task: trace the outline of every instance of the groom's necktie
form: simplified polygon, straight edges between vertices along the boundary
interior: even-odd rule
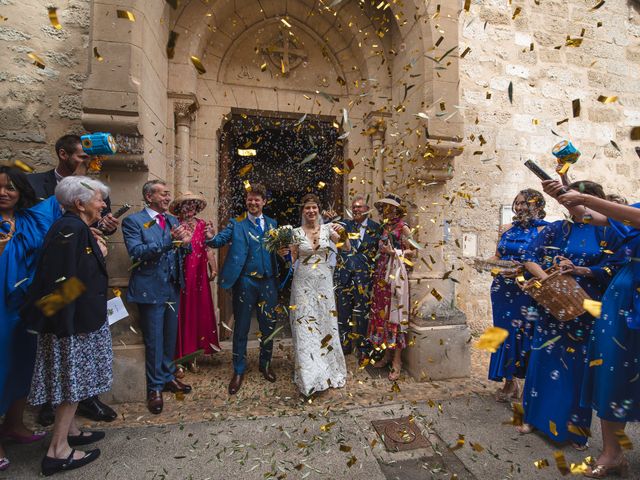
[[[257,219],[256,217],[255,224],[257,229],[261,237],[263,235],[264,231],[261,225],[261,219],[259,216]]]

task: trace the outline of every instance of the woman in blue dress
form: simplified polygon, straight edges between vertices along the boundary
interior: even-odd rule
[[[580,394],[584,377],[584,366],[587,359],[587,346],[594,319],[588,312],[573,320],[561,322],[538,306],[539,317],[535,327],[523,396],[524,418],[525,424],[518,428],[519,433],[530,433],[534,428],[543,432],[554,441],[561,442],[570,441],[579,451],[586,448],[591,418],[591,409],[580,406]],[[543,269],[550,267],[554,259],[574,276],[579,284],[594,301],[600,299],[613,275],[615,264],[613,252],[619,246],[618,237],[610,228],[599,227],[588,224],[557,221],[547,226],[539,237],[531,243],[525,268],[538,279],[544,279],[547,275]],[[570,184],[569,189],[579,189],[590,195],[604,198],[602,187],[594,182],[582,181]]]
[[[584,219],[595,225],[610,225],[625,242],[623,248],[628,260],[614,278],[602,299],[602,311],[594,326],[589,344],[589,354],[581,401],[587,408],[593,408],[600,419],[603,441],[603,451],[584,475],[590,478],[606,478],[612,475],[626,476],[629,472],[629,464],[623,452],[625,422],[640,422],[640,291],[640,217],[640,203],[630,206],[592,197],[572,191],[563,194],[561,183],[547,180],[543,185],[546,192],[568,208],[571,214],[580,220]]]
[[[19,319],[19,310],[31,281],[37,263],[38,253],[48,229],[61,214],[60,206],[54,197],[35,206],[35,194],[24,173],[16,169],[2,166],[0,170],[0,387],[0,416],[5,415],[4,423],[0,429],[0,439],[24,443],[34,442],[43,438],[44,433],[31,431],[23,424],[23,414],[31,382],[36,350],[36,336],[28,333]],[[7,469],[9,462],[0,444],[0,471]]]
[[[531,328],[526,319],[527,312],[533,300],[519,288],[515,281],[518,271],[517,267],[521,262],[529,244],[547,224],[543,219],[545,215],[545,200],[541,193],[532,189],[521,190],[514,200],[512,206],[515,215],[512,223],[504,227],[494,255],[490,260],[502,260],[514,262],[514,268],[504,269],[494,278],[491,288],[491,297],[494,326],[506,329],[510,333],[505,341],[491,357],[488,376],[489,380],[506,383],[496,393],[496,401],[505,402],[519,397],[519,387],[515,378],[524,378],[529,349]]]

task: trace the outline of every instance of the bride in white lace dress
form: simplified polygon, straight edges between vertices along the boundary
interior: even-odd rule
[[[336,243],[347,250],[350,246],[347,238],[341,246],[340,232],[341,227],[336,224],[320,225],[319,198],[313,194],[309,194],[302,198],[302,227],[295,229],[300,243],[292,249],[293,258],[298,260],[291,287],[290,317],[295,358],[295,368],[294,381],[303,395],[308,396],[315,392],[345,386],[347,373],[345,359],[342,351],[338,329],[333,279],[333,270],[329,262],[330,252],[336,248]]]

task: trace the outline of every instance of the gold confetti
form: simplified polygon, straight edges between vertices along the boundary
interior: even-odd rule
[[[470,442],[470,445],[473,450],[479,453],[483,451],[484,451],[484,447],[482,447],[482,445],[478,443],[474,443]]]
[[[460,58],[465,58],[465,57],[471,50],[471,48],[467,46],[460,56]]]
[[[566,475],[570,473],[570,469],[568,467],[566,459],[563,452],[561,451],[554,451],[554,453],[553,453],[556,463],[556,465],[558,469],[562,475]]]
[[[469,12],[471,3],[471,0],[465,0],[464,6],[464,10],[467,12]]]
[[[544,459],[539,459],[541,460],[534,461],[534,464],[537,469],[541,469],[549,466],[549,464],[548,460]]]
[[[347,465],[350,469],[357,461],[357,458],[354,456],[352,456],[347,463]]]
[[[585,437],[589,437],[592,435],[591,434],[590,430],[586,427],[580,427],[575,425],[571,423],[569,423],[567,428],[569,432],[579,436]]]
[[[67,279],[53,292],[41,298],[35,302],[36,306],[40,309],[45,316],[49,317],[53,315],[80,296],[86,289],[85,285],[76,277],[72,277]]]
[[[431,295],[435,297],[438,301],[441,301],[443,298],[441,294],[434,288],[430,291]]]
[[[93,50],[94,57],[98,60],[97,61],[101,62],[105,59],[99,54],[97,47],[94,47]]]
[[[521,403],[513,402],[512,404],[513,416],[511,422],[512,425],[516,426],[520,426],[524,424],[523,417],[524,419],[524,411],[523,407]]]
[[[112,290],[115,296],[117,297],[121,297],[122,292],[121,291],[119,288],[113,288]]]
[[[15,167],[27,173],[32,173],[35,169],[26,163],[20,160],[14,160],[13,165]]]
[[[150,221],[143,224],[143,227],[146,229],[151,227],[157,223],[155,218]]]
[[[242,177],[246,175],[252,171],[253,169],[253,165],[251,162],[240,169],[238,173],[239,176]]]
[[[462,434],[458,434],[458,438],[455,445],[451,447],[450,448],[451,451],[454,451],[462,448],[465,444],[465,436]]]
[[[251,185],[249,181],[250,180],[244,180],[243,183],[245,191],[250,192],[252,189]]]
[[[265,62],[260,66],[260,70],[263,72],[266,71],[267,67],[267,62]]]
[[[320,430],[323,432],[327,432],[331,430],[331,428],[337,423],[335,422],[330,422],[326,424],[320,426]]]
[[[603,364],[603,359],[598,359],[590,361],[589,366],[591,367],[595,366],[599,366]]]
[[[574,99],[572,102],[572,106],[573,116],[574,118],[579,117],[581,112],[581,108],[580,99]]]
[[[327,334],[321,341],[321,348],[326,348],[331,340],[332,339],[332,335],[331,334]]]
[[[605,104],[613,103],[617,101],[619,97],[615,96],[608,96],[600,95],[597,100],[602,103]]]
[[[590,314],[595,318],[599,318],[601,316],[602,302],[595,301],[590,299],[583,299],[583,308]]]
[[[633,449],[633,445],[627,435],[626,435],[624,430],[616,430],[615,433],[618,442],[621,448],[627,450],[631,450]]]
[[[605,0],[600,0],[595,6],[591,8],[591,11],[597,10],[605,4]]]
[[[557,428],[555,422],[549,420],[549,429],[551,433],[555,436],[558,436]]]
[[[191,55],[193,56],[190,57],[192,63],[196,69],[199,74],[205,74],[206,70],[200,59],[196,56]]]
[[[27,55],[31,60],[33,60],[34,65],[41,69],[45,69],[45,65],[43,60],[37,55],[32,52]]]
[[[340,451],[345,452],[350,452],[352,449],[352,447],[344,444],[341,444],[339,448]]]
[[[515,20],[517,16],[519,16],[522,10],[521,7],[516,7],[514,11],[512,16],[512,20]]]
[[[55,7],[48,7],[48,15],[52,26],[57,30],[62,30],[62,25],[59,23],[57,15],[57,8]]]
[[[135,17],[133,13],[129,11],[125,10],[119,10],[118,8],[117,13],[117,18],[125,19],[131,21],[131,22],[135,22]]]
[[[500,345],[505,341],[509,334],[507,330],[499,327],[488,327],[482,334],[479,339],[476,343],[476,348],[489,351],[492,353],[495,353]]]
[[[166,49],[167,56],[169,59],[173,59],[175,54],[175,48],[177,40],[179,34],[173,30],[169,32],[169,34]]]

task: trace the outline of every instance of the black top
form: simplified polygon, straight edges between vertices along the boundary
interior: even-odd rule
[[[96,241],[87,225],[75,213],[67,212],[53,224],[45,239],[33,282],[28,291],[25,304],[21,310],[21,316],[28,324],[28,329],[40,333],[52,333],[60,337],[67,337],[73,335],[97,331],[105,322],[107,318],[106,297],[108,285],[108,277],[104,258]],[[38,300],[60,289],[63,283],[74,276],[86,287],[82,294],[49,317],[45,316],[35,304]]]
[[[34,173],[27,176],[28,180],[35,192],[36,198],[40,201],[49,198],[55,194],[55,189],[57,185],[57,181],[55,173],[55,168],[47,171],[38,173]],[[111,212],[111,205],[109,197],[104,200],[107,206],[102,210],[101,215],[103,217]],[[104,232],[107,235],[112,235],[117,229],[112,230],[114,231]],[[91,226],[97,227],[97,223]]]

